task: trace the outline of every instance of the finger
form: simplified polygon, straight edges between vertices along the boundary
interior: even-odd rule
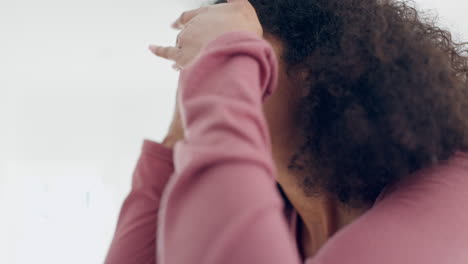
[[[155,45],[150,45],[149,48],[150,51],[157,56],[161,57],[166,59],[175,61],[180,51],[178,48],[172,47],[163,47]]]
[[[177,71],[181,71],[182,69],[181,65],[180,67],[177,63],[175,64],[174,65],[173,63],[172,68]]]
[[[172,24],[172,27],[176,29],[182,29],[185,24],[186,24],[193,18],[205,10],[208,7],[204,7],[200,8],[183,12],[179,18]]]

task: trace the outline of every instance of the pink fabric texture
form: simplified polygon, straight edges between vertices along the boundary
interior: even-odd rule
[[[343,264],[414,264],[468,264],[468,155],[459,152],[450,160],[432,168],[428,168],[384,191],[370,210],[330,238],[314,257],[306,260],[300,258],[295,238],[297,214],[293,209],[287,211],[276,187],[276,170],[272,157],[269,132],[261,104],[276,88],[278,72],[277,59],[270,44],[252,33],[230,31],[210,43],[195,61],[181,72],[178,100],[181,106],[186,138],[176,143],[173,150],[151,141],[145,141],[133,178],[132,188],[122,207],[114,237],[105,263],[142,263],[175,264],[189,263],[218,264],[242,263],[269,264]]]

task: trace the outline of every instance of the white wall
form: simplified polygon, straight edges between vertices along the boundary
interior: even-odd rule
[[[96,0],[65,1],[61,0],[0,0],[0,263],[101,263],[105,254],[115,226],[117,214],[123,198],[129,189],[130,177],[144,137],[161,141],[169,124],[173,107],[178,74],[170,68],[170,63],[154,57],[147,49],[149,43],[173,44],[177,33],[168,26],[185,9],[194,5],[186,1],[138,0],[134,1]]]
[[[128,1],[114,0],[41,0],[0,0],[0,263],[10,264],[23,263],[101,263],[111,239],[120,205],[129,188],[130,178],[144,137],[161,141],[169,124],[172,114],[178,74],[170,68],[170,63],[154,57],[147,50],[147,45],[151,43],[172,45],[177,33],[168,26],[184,10],[196,7],[202,0],[185,1],[141,0]],[[419,0],[420,5],[438,10],[444,23],[467,39],[468,25],[464,18],[468,2],[456,0]]]

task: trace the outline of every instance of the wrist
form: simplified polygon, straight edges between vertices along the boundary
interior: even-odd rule
[[[168,148],[172,149],[177,141],[179,141],[170,136],[166,136],[162,142],[161,145],[162,145]]]

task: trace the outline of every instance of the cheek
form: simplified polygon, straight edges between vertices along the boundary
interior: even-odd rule
[[[276,134],[280,133],[281,131],[281,123],[283,118],[282,117],[286,111],[282,111],[284,107],[284,103],[283,105],[281,101],[280,93],[275,93],[271,95],[271,96],[267,98],[263,106],[264,113],[270,130],[270,133],[272,137]]]
[[[294,121],[296,118],[298,102],[298,97],[295,91],[296,87],[288,85],[284,82],[280,82],[277,90],[264,102],[263,109],[269,129],[274,157],[276,161],[287,159],[296,149],[298,144],[301,141],[298,124]]]
[[[297,99],[295,94],[294,87],[289,84],[284,77],[280,75],[280,77],[277,88],[273,94],[267,98],[263,106],[264,111],[272,136],[277,135],[287,136],[293,128],[292,120],[294,119],[294,110],[297,103]]]

